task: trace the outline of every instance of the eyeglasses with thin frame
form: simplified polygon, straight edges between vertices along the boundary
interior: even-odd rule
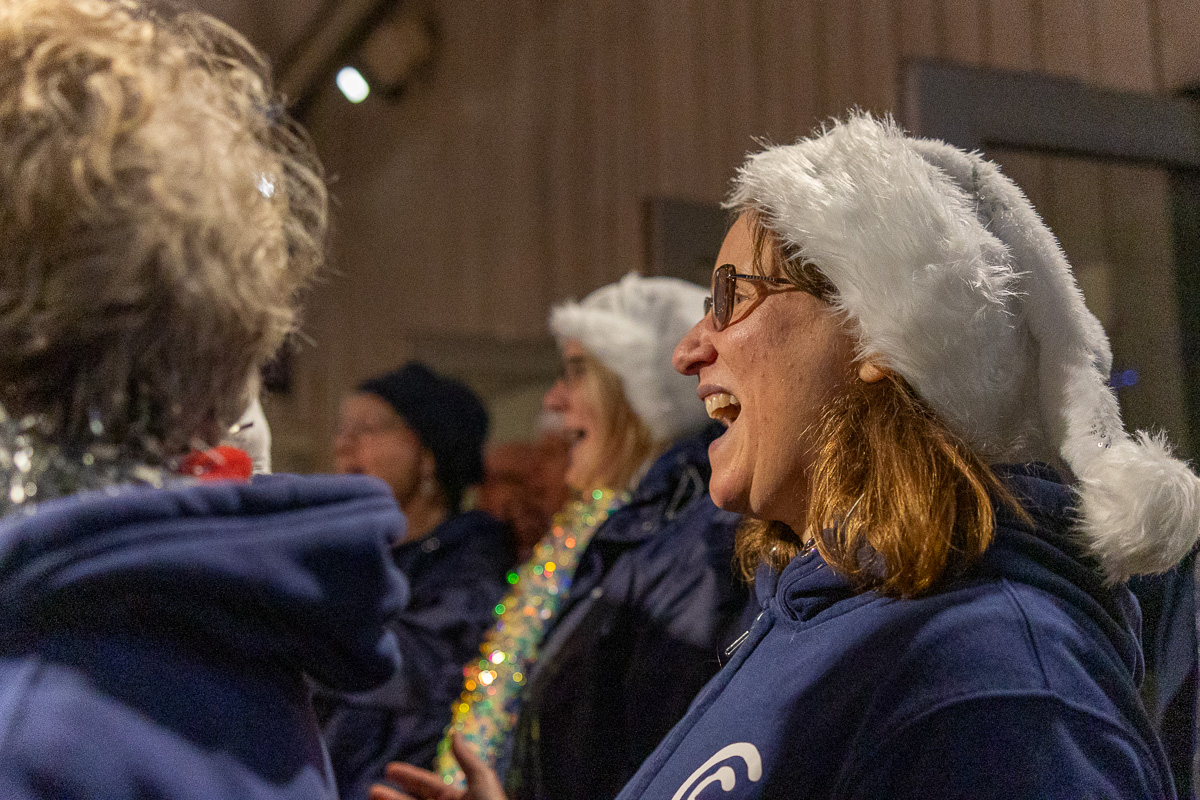
[[[584,378],[588,371],[588,362],[586,357],[581,355],[575,355],[571,356],[564,356],[560,365],[557,376],[557,380],[569,386],[576,384]]]
[[[736,281],[741,280],[753,281],[778,286],[795,286],[790,281],[780,278],[737,273],[733,264],[727,264],[717,267],[712,276],[711,294],[704,300],[704,314],[712,312],[714,329],[721,332],[731,321],[736,298]]]
[[[356,442],[364,438],[373,437],[392,432],[405,430],[407,426],[400,422],[385,421],[372,423],[340,423],[335,432],[335,437],[339,439],[348,439]]]

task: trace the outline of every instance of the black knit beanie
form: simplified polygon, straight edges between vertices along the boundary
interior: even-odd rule
[[[458,512],[465,488],[483,481],[483,445],[487,436],[489,423],[487,411],[475,393],[461,382],[437,374],[420,362],[411,362],[396,370],[364,381],[358,388],[360,392],[375,394],[391,405],[418,437],[423,446],[432,452],[436,466],[436,475],[452,512]]]

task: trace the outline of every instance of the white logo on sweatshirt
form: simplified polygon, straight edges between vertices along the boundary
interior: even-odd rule
[[[730,744],[720,750],[690,775],[674,795],[671,800],[695,800],[703,790],[713,783],[720,783],[722,790],[728,794],[737,784],[737,774],[731,766],[723,765],[710,775],[707,774],[710,769],[721,762],[737,757],[745,761],[747,777],[750,782],[757,782],[762,776],[762,762],[759,752],[753,744],[746,742]]]

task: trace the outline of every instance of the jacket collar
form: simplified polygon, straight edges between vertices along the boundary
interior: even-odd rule
[[[419,553],[430,553],[445,547],[454,548],[472,533],[472,526],[468,522],[473,511],[449,516],[420,538],[398,544],[392,549],[397,562],[419,557]]]
[[[393,548],[393,560],[411,579],[420,564],[425,564],[427,559],[440,560],[448,553],[459,553],[466,546],[477,554],[490,554],[498,562],[512,563],[515,558],[505,525],[490,514],[480,510],[470,510],[449,517],[420,539],[401,543]]]
[[[816,550],[797,555],[774,579],[774,585],[756,586],[756,592],[760,602],[765,606],[772,597],[776,599],[781,613],[794,620],[803,621],[811,619],[840,601],[853,597],[856,593],[852,586],[837,572],[830,567]],[[773,571],[764,566],[759,571],[760,578],[765,574],[772,577]]]
[[[1034,527],[1030,527],[1005,508],[998,507],[996,533],[992,545],[965,575],[945,581],[934,594],[982,580],[1011,580],[1039,588],[1093,619],[1115,648],[1135,679],[1141,677],[1142,663],[1136,632],[1140,626],[1140,614],[1126,587],[1106,587],[1099,561],[1087,552],[1074,533],[1076,495],[1051,468],[1043,464],[999,465],[993,468],[1033,519]],[[873,592],[859,593],[815,551],[795,557],[777,576],[764,565],[759,570],[756,581],[756,597],[765,608],[773,599],[780,614],[798,621],[809,620],[857,594],[864,604],[878,596]],[[858,604],[842,604],[835,614],[851,609]]]
[[[632,503],[649,502],[673,490],[690,467],[697,470],[706,487],[711,471],[708,460],[708,446],[724,431],[719,423],[712,423],[693,435],[678,440],[661,456],[656,460],[638,484],[633,494]]]
[[[679,440],[656,460],[636,487],[629,502],[613,513],[609,520],[595,533],[594,540],[634,543],[650,538],[700,496],[707,496],[707,485],[711,473],[707,451],[709,445],[723,430],[717,422],[692,435]],[[628,521],[633,514],[640,520],[640,524]]]

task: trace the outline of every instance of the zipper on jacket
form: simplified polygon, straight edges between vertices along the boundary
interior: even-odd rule
[[[767,612],[763,611],[756,616],[751,628],[745,631],[733,642],[724,650],[724,655],[726,659],[730,658],[749,637],[753,629],[753,625],[758,623]],[[720,658],[718,658],[720,665],[724,665]]]
[[[724,650],[724,655],[726,660],[733,655],[740,646],[746,641],[752,631],[748,630],[744,632],[732,643]],[[720,666],[724,667],[724,662],[719,657],[718,661]]]

